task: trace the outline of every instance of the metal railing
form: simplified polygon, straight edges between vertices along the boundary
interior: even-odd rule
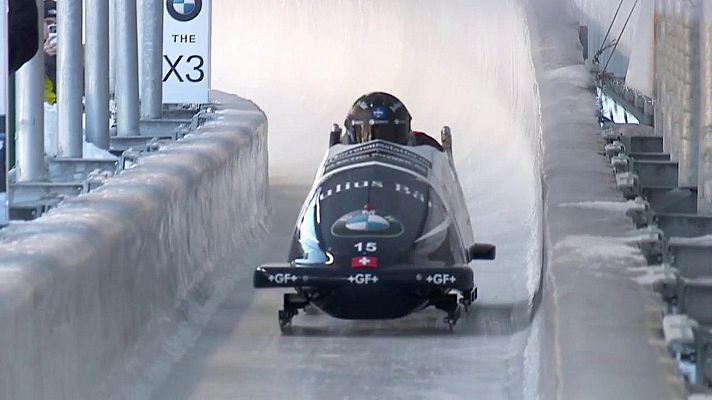
[[[164,0],[140,0],[141,21],[137,21],[137,1],[118,3],[114,0],[85,0],[86,9],[82,9],[83,0],[59,0],[57,4],[57,128],[44,127],[44,98],[45,72],[42,34],[38,54],[17,72],[17,164],[10,183],[9,198],[11,208],[45,210],[58,204],[60,199],[86,191],[94,166],[109,174],[114,173],[123,151],[133,147],[132,153],[144,152],[146,145],[164,139],[176,140],[191,122],[191,116],[200,110],[200,105],[188,105],[165,110],[162,101],[163,27]],[[82,154],[86,142],[115,154],[115,160],[97,160]],[[57,158],[45,155],[45,134],[57,134],[50,142],[58,144]],[[40,33],[44,31],[43,8],[44,0],[38,0]],[[139,50],[137,34],[140,23],[143,31],[142,46]],[[115,113],[109,108],[114,97]],[[110,124],[113,119],[117,123],[114,130]]]

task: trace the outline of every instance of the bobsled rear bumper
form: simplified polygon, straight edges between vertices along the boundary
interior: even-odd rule
[[[308,266],[296,266],[292,264],[267,264],[259,267],[254,271],[253,282],[255,288],[296,287],[323,288],[335,288],[345,286],[356,287],[393,286],[418,289],[425,288],[440,288],[466,291],[474,289],[474,276],[471,267],[465,266],[431,267],[409,266],[393,266],[381,269],[347,269],[324,265]]]

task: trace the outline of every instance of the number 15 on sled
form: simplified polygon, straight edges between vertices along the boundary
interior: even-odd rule
[[[210,53],[211,35],[211,0],[165,0],[164,16],[163,57],[163,103],[172,104],[203,104],[209,101],[211,57]]]

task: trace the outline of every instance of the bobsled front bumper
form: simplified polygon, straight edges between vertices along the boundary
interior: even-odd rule
[[[462,291],[471,291],[474,287],[474,275],[472,269],[467,266],[427,267],[401,265],[378,269],[347,269],[324,265],[296,266],[292,264],[266,264],[257,268],[254,273],[253,282],[255,288],[295,287],[322,288],[335,288],[348,286],[354,287],[395,286],[401,288],[425,289],[430,288],[456,289]]]

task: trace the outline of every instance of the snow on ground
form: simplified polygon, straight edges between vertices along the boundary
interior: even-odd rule
[[[44,132],[44,147],[46,156],[52,158],[57,156],[58,151],[57,112],[57,104],[51,105],[47,103],[44,103],[44,124],[45,128]],[[86,141],[86,137],[84,137],[82,152],[83,158],[90,159],[117,160],[118,158],[106,150],[99,148],[92,143]]]
[[[88,159],[118,160],[119,158],[108,151],[98,147],[92,143],[84,141],[83,144],[83,158]]]

